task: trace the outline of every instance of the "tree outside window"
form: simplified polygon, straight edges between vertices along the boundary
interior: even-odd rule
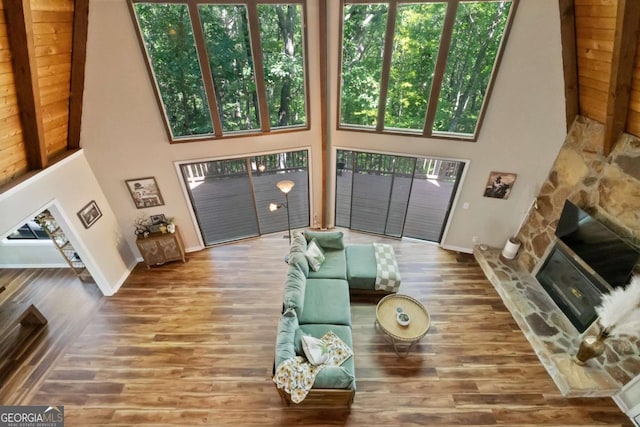
[[[343,0],[342,17],[343,21],[340,105],[340,127],[345,128],[367,128],[381,132],[400,132],[444,137],[475,138],[491,84],[508,25],[518,0],[499,1],[493,0],[462,1],[458,0],[410,1],[399,0],[387,2],[367,3]]]
[[[215,0],[191,1],[168,0],[161,3],[129,0],[156,87],[171,139],[175,140],[208,137],[219,137],[238,132],[261,132],[294,127],[305,128],[307,124],[307,109],[304,58],[304,13],[302,0],[294,0],[281,4],[258,0],[233,3]]]

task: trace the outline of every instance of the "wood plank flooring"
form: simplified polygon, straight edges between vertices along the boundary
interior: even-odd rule
[[[352,312],[357,391],[351,410],[283,407],[271,379],[275,338],[287,265],[282,261],[289,243],[278,234],[189,254],[188,264],[173,263],[149,270],[139,265],[116,295],[105,299],[88,321],[83,332],[59,359],[47,367],[45,378],[26,393],[17,394],[11,404],[65,404],[66,426],[112,425],[267,426],[289,425],[406,426],[598,426],[632,426],[610,398],[563,399],[494,289],[471,256],[445,251],[432,244],[407,240],[399,241],[345,231],[347,243],[386,241],[394,245],[403,277],[402,292],[422,300],[432,316],[432,328],[408,358],[399,358],[374,328],[375,303],[352,301]]]

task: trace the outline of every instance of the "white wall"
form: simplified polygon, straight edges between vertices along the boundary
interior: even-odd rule
[[[187,143],[170,144],[161,117],[143,55],[128,8],[125,1],[92,0],[90,4],[85,86],[81,141],[93,169],[118,219],[121,231],[136,254],[133,220],[144,211],[148,215],[163,213],[168,217],[174,217],[188,250],[200,249],[201,245],[196,225],[193,221],[174,165],[174,161],[240,156],[256,153],[292,150],[302,148],[311,148],[310,181],[312,194],[311,207],[312,215],[320,204],[321,191],[320,144],[320,112],[316,105],[312,105],[310,116],[312,129],[307,131],[282,133],[259,137],[236,138],[219,141],[212,140]],[[125,179],[155,176],[165,202],[164,206],[140,210],[136,209],[126,187]],[[319,100],[319,67],[317,59],[318,43],[317,25],[308,28],[310,99]],[[317,16],[317,2],[309,1],[310,17]]]
[[[10,240],[5,238],[0,240],[0,268],[68,268],[69,266],[64,259],[51,240],[42,239],[24,240]]]
[[[142,211],[136,209],[125,185],[125,179],[155,176],[165,201],[165,206],[144,210],[148,214],[162,213],[177,219],[188,249],[200,248],[200,240],[180,185],[174,161],[215,158],[311,147],[311,215],[321,216],[321,137],[319,104],[318,7],[316,1],[308,1],[308,54],[311,109],[311,127],[309,131],[222,140],[172,144],[168,140],[132,20],[125,1],[91,0],[81,142],[89,162],[117,218],[121,232],[136,254],[132,222]],[[469,202],[469,210],[455,209],[451,218],[451,227],[443,242],[445,246],[467,250],[472,246],[472,236],[478,236],[481,242],[501,247],[516,228],[532,199],[539,183],[543,181],[566,135],[558,7],[556,0],[522,0],[514,24],[479,139],[477,143],[336,131],[336,110],[332,107],[329,113],[329,135],[331,147],[338,147],[471,160],[464,185],[460,189],[460,202]],[[518,179],[509,200],[482,198],[484,185],[491,170],[518,173]],[[334,104],[337,91],[339,1],[329,2],[330,32],[330,70],[329,95]],[[328,185],[329,197],[333,199],[334,184],[331,177]],[[330,165],[334,163],[333,148],[330,153]],[[333,217],[333,201],[327,210]],[[327,175],[332,177],[333,165]]]
[[[121,237],[115,215],[100,187],[84,155],[81,150],[0,195],[0,238],[3,238],[40,212],[45,209],[50,210],[88,268],[98,286],[105,295],[112,295],[127,277],[131,269],[135,264],[135,258]],[[92,200],[95,200],[102,213],[102,217],[89,229],[85,229],[76,213]]]

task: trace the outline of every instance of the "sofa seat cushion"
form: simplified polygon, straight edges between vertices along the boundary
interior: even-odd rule
[[[344,361],[340,367],[326,367],[317,375],[314,384],[312,388],[349,389],[355,390],[356,386],[355,379],[355,369],[354,358],[353,356]],[[302,332],[317,338],[322,338],[328,331],[332,331],[346,344],[353,350],[353,342],[350,326],[327,324],[306,324],[300,326]]]
[[[324,249],[324,255],[325,259],[320,267],[319,271],[309,271],[308,276],[310,278],[319,278],[338,279],[347,280],[347,267],[345,255],[345,250]]]
[[[351,325],[350,301],[349,297],[348,284],[345,280],[335,279],[317,279],[309,278],[306,283],[304,301],[304,306],[299,318],[300,324],[321,323],[326,323],[340,325]]]
[[[350,288],[361,289],[374,290],[377,271],[375,254],[373,245],[359,245],[349,245],[346,249],[347,273],[347,279]]]

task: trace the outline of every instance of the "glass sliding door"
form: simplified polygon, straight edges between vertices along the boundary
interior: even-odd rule
[[[404,236],[436,242],[440,242],[460,178],[465,164],[457,161],[439,160],[424,158],[418,158],[412,188],[407,211]]]
[[[416,159],[412,158],[396,156],[394,160],[394,168],[392,188],[386,225],[385,230],[385,235],[396,237],[402,237],[407,209],[413,180],[413,172],[415,167]]]
[[[384,234],[385,230],[393,180],[393,156],[368,153],[355,153],[355,167],[353,177],[351,207],[351,228],[357,230],[380,234]]]
[[[336,225],[373,233],[396,237],[409,237],[438,242],[441,238],[464,164],[460,162],[439,159],[419,158],[338,150],[336,166]]]
[[[284,194],[276,187],[277,181],[290,180],[296,184],[288,196],[288,208],[292,229],[309,226],[308,155],[306,150],[259,156],[182,164],[180,168],[204,242],[206,246],[288,230],[287,211],[285,207],[274,212],[269,211],[269,203],[285,203]]]
[[[255,157],[251,157],[251,165],[260,232],[264,234],[287,230],[288,226],[287,219],[287,209],[284,207],[274,212],[269,211],[269,203],[285,203],[285,195],[275,186],[279,181],[290,180],[294,182],[295,186],[288,195],[288,207],[292,229],[305,227],[309,225],[308,159],[307,150],[292,152],[286,152]]]
[[[355,153],[351,151],[341,150],[337,150],[336,177],[335,225],[350,228],[351,226],[351,201],[353,178],[353,165]]]
[[[210,245],[259,235],[258,223],[254,205],[254,198],[246,159],[233,159],[180,165],[185,182],[190,182],[188,186],[193,208],[195,212],[205,245]],[[194,170],[198,170],[203,172],[199,180],[189,180],[189,173]]]

